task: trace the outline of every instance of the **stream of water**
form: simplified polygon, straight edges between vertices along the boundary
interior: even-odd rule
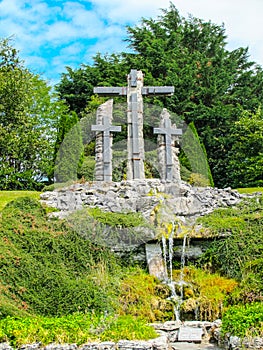
[[[185,255],[187,239],[187,235],[185,235],[183,239],[181,259],[180,273],[180,277],[178,282],[173,281],[173,242],[175,229],[173,224],[173,228],[167,240],[165,236],[162,236],[162,245],[163,249],[164,265],[167,273],[168,279],[166,282],[170,289],[171,295],[169,299],[174,302],[174,312],[175,318],[178,322],[180,319],[180,308],[183,301],[183,288],[185,283],[184,280]],[[176,285],[179,286],[179,292],[180,290],[179,296],[176,292]],[[169,260],[167,262],[167,255]],[[168,249],[167,248],[167,242],[168,244]]]

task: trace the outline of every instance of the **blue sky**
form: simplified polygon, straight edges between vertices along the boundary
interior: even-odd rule
[[[69,1],[55,0],[0,0],[0,38],[14,37],[13,45],[20,50],[20,56],[25,62],[26,66],[36,73],[42,74],[43,78],[53,83],[58,81],[61,73],[65,71],[65,65],[76,69],[82,63],[88,64],[92,62],[92,58],[97,52],[106,53],[120,52],[126,49],[126,44],[123,40],[127,37],[125,26],[137,24],[142,17],[156,17],[161,13],[160,8],[169,8],[169,0],[73,0]],[[191,14],[196,17],[211,21],[218,24],[224,23],[228,40],[228,48],[232,49],[242,46],[249,47],[250,58],[263,66],[263,27],[262,23],[263,7],[263,0],[172,0],[182,16],[187,16]]]

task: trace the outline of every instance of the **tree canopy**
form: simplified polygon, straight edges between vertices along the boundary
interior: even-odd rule
[[[11,46],[10,40],[5,39],[0,41],[0,159],[1,163],[0,176],[0,189],[33,189],[38,188],[40,182],[52,176],[53,168],[54,146],[57,135],[57,125],[60,115],[69,109],[62,102],[54,100],[50,91],[52,89],[37,75],[33,74],[27,69],[19,58],[17,50]]]

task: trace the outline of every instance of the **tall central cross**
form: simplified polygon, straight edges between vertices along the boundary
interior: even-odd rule
[[[128,87],[94,87],[94,93],[103,96],[127,96],[127,104],[128,106],[127,113],[128,133],[127,138],[128,155],[127,172],[127,180],[140,179],[145,179],[144,166],[144,149],[143,126],[143,96],[172,95],[174,91],[174,86],[143,86],[143,72],[132,69],[128,76]]]

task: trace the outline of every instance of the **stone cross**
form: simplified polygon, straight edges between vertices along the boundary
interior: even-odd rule
[[[161,116],[161,119],[159,128],[154,128],[154,134],[159,134],[158,138],[159,154],[158,152],[159,162],[161,168],[160,170],[161,178],[170,181],[175,180],[180,182],[180,171],[178,158],[177,156],[178,150],[176,147],[176,136],[182,135],[182,130],[172,126],[171,123],[170,115],[166,109],[163,109]]]
[[[128,87],[94,87],[94,93],[104,96],[127,96],[128,111],[127,112],[128,133],[127,140],[128,155],[127,172],[127,180],[140,179],[145,179],[144,168],[144,149],[143,126],[143,96],[154,95],[172,95],[174,88],[173,86],[143,86],[143,72],[132,69],[128,77]]]
[[[121,132],[121,126],[115,126],[111,124],[112,118],[112,110],[113,100],[111,99],[99,107],[97,112],[96,121],[97,124],[91,126],[91,130],[97,132],[96,141],[96,146],[95,150],[96,154],[96,164],[95,173],[96,180],[101,181],[112,181],[112,132]]]

